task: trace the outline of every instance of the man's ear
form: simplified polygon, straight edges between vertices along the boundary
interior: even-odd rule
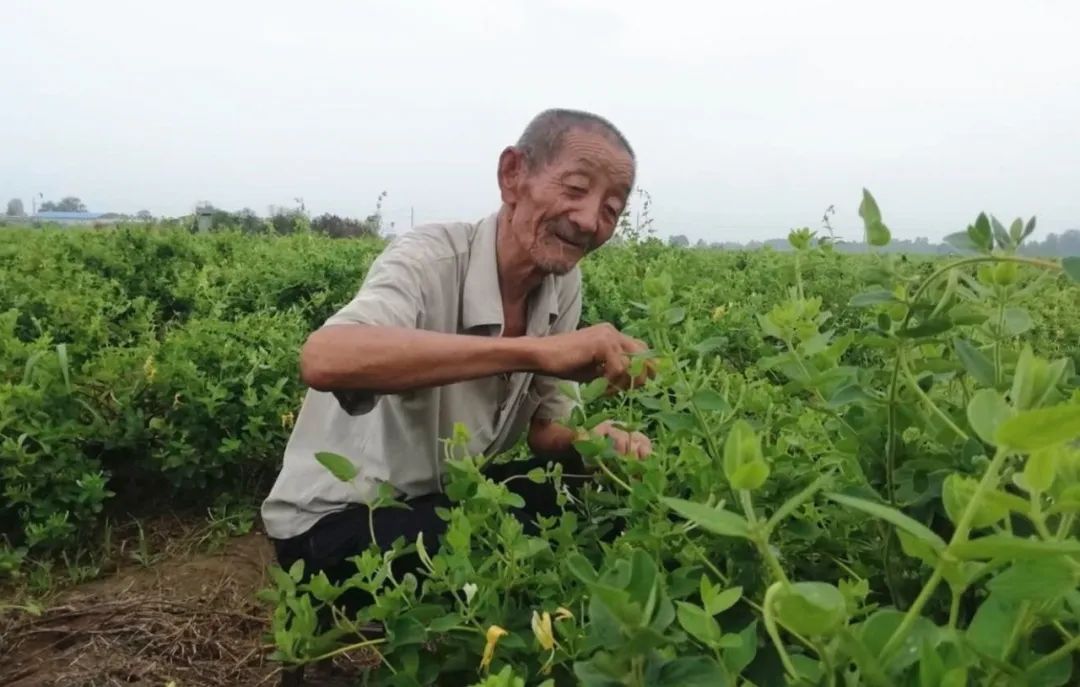
[[[510,146],[503,150],[499,157],[497,173],[502,202],[511,206],[518,202],[521,192],[521,184],[527,175],[526,160],[523,152],[516,147]]]

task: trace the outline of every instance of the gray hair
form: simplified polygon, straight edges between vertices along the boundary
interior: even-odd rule
[[[543,167],[554,159],[560,151],[565,135],[572,130],[587,130],[600,132],[624,149],[636,163],[635,153],[624,135],[608,120],[598,115],[583,111],[568,109],[549,109],[536,116],[528,125],[517,142],[517,147],[524,152],[529,169],[534,171]]]

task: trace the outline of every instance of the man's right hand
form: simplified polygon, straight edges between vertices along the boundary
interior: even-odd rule
[[[633,379],[630,374],[631,357],[648,349],[645,343],[621,333],[612,325],[603,323],[572,332],[544,337],[537,340],[538,358],[541,370],[545,375],[582,382],[588,382],[600,377],[606,378],[610,386],[622,390],[640,386],[655,373],[651,361],[647,361],[641,374]]]

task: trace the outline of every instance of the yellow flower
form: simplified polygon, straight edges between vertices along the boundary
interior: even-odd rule
[[[555,645],[555,641],[552,629],[552,622],[550,614],[546,611],[541,615],[533,610],[532,619],[532,628],[534,633],[542,648],[549,651],[553,649]]]
[[[153,381],[156,375],[156,367],[153,355],[146,357],[143,368],[145,375],[148,381]]]
[[[727,309],[725,306],[718,306],[713,310],[712,315],[712,319],[715,323],[720,320],[726,315]]]
[[[560,607],[556,609],[555,615],[555,619],[558,620],[573,619],[574,617],[573,613],[564,607]]]
[[[502,636],[508,634],[506,630],[496,625],[491,625],[486,632],[486,644],[480,664],[480,668],[486,671],[490,665],[494,655],[494,651],[497,643]]]
[[[289,412],[281,415],[281,424],[284,429],[292,428],[295,420],[293,412]]]

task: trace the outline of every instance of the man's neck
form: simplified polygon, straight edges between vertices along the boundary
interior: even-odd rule
[[[496,247],[498,278],[502,298],[504,305],[516,305],[524,303],[532,291],[541,284],[545,275],[533,262],[526,248],[512,232],[509,225],[510,219],[509,213],[505,208],[498,213]]]

